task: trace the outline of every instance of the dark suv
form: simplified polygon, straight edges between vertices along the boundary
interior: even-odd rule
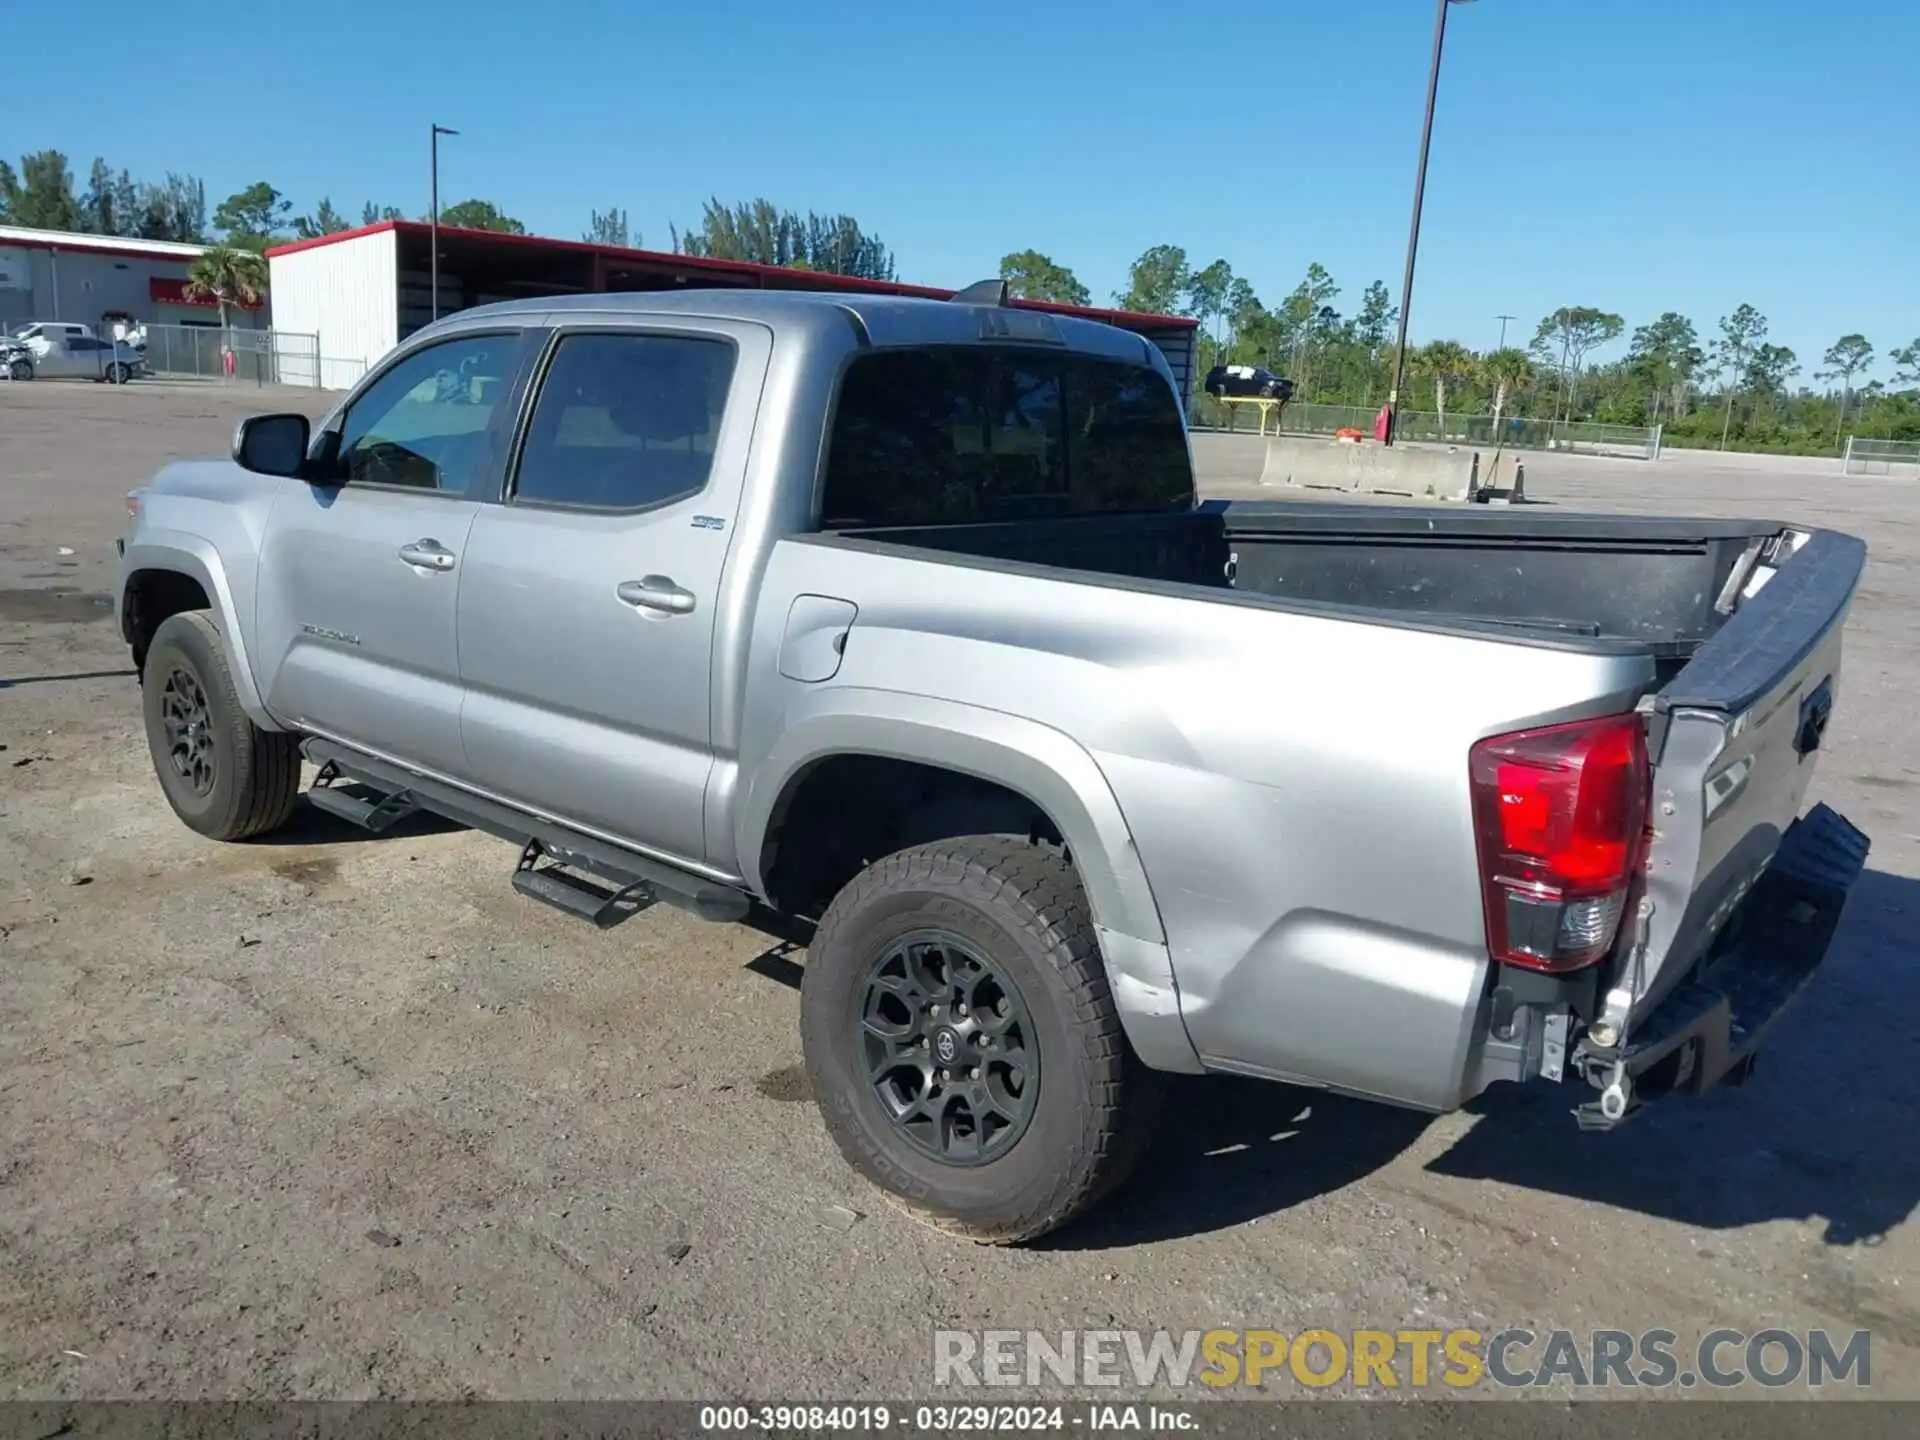
[[[1264,368],[1242,365],[1216,365],[1208,373],[1205,383],[1206,392],[1215,397],[1242,397],[1290,400],[1294,389],[1293,382]]]

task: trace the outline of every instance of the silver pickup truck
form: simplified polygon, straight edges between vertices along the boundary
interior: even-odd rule
[[[1662,1096],[1745,1078],[1763,1034],[1819,966],[1868,842],[1826,806],[1798,814],[1839,685],[1842,629],[1865,557],[1856,538],[1773,522],[1199,501],[1177,391],[1164,357],[1141,337],[974,292],[956,302],[748,292],[584,296],[483,307],[445,319],[404,341],[316,430],[297,414],[243,421],[228,459],[172,464],[130,497],[117,618],[142,675],[146,731],[162,791],[188,826],[222,841],[263,834],[292,815],[309,760],[308,803],[376,830],[423,808],[517,843],[519,890],[605,926],[657,899],[726,921],[759,906],[814,925],[801,994],[802,1046],[825,1126],[853,1164],[917,1215],[969,1238],[1010,1243],[1048,1232],[1114,1188],[1142,1152],[1168,1072],[1236,1072],[1444,1112],[1502,1080],[1565,1085],[1580,1125],[1605,1130]]]

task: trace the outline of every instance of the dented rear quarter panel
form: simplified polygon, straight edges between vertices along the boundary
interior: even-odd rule
[[[756,653],[772,646],[796,595],[834,595],[857,610],[837,674],[819,685],[784,680],[770,658],[753,665],[739,766],[751,780],[744,824],[751,831],[792,759],[778,751],[820,711],[874,712],[873,696],[916,697],[945,706],[943,725],[972,723],[982,739],[1028,727],[1049,739],[1035,755],[1083,753],[1090,762],[1073,784],[1108,790],[1123,824],[1114,836],[1054,814],[1084,871],[1139,875],[1140,891],[1094,872],[1088,889],[1103,930],[1166,947],[1179,1013],[1193,1048],[1208,1067],[1292,1079],[1437,1110],[1457,1103],[1468,1085],[1488,968],[1467,779],[1468,748],[1489,733],[1631,708],[1653,680],[1646,658],[1447,633],[1431,626],[1312,613],[1220,590],[1140,584],[822,537],[780,541],[765,572]]]

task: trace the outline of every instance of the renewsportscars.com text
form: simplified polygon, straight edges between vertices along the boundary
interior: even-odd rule
[[[1670,1330],[1545,1331],[1515,1327],[1496,1332],[1426,1329],[1136,1331],[936,1331],[933,1349],[935,1385],[959,1387],[1251,1387],[1290,1382],[1317,1389],[1345,1383],[1357,1388],[1575,1387],[1601,1389],[1870,1386],[1870,1332],[1715,1329],[1689,1341]]]

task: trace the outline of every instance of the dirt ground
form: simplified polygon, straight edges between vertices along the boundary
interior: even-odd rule
[[[1746,1087],[1652,1114],[1605,1139],[1577,1135],[1561,1098],[1514,1091],[1435,1119],[1248,1081],[1183,1084],[1181,1115],[1138,1182],[1085,1223],[1027,1251],[976,1249],[923,1231],[868,1192],[825,1139],[799,1072],[796,978],[804,955],[749,926],[706,926],[663,907],[602,933],[514,895],[511,850],[476,834],[420,823],[372,840],[312,811],[266,843],[219,847],[189,833],[160,800],[139,730],[136,686],[106,610],[123,493],[170,456],[218,451],[245,410],[328,402],[308,392],[0,384],[0,1397],[361,1398],[892,1398],[929,1393],[934,1328],[1527,1327],[1872,1331],[1873,1394],[1920,1396],[1919,1146],[1920,982],[1920,485],[1839,477],[1836,464],[1673,455],[1656,464],[1539,458],[1528,490],[1554,505],[1799,518],[1863,534],[1873,553],[1849,629],[1845,686],[1814,791],[1872,833],[1876,847],[1829,963]],[[1257,442],[1201,438],[1201,468],[1216,494],[1256,494]]]

